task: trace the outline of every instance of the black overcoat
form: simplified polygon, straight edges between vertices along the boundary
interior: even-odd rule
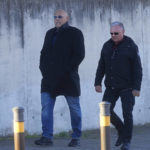
[[[80,94],[80,81],[78,71],[79,64],[81,63],[85,55],[84,39],[83,36],[82,32],[78,29],[74,27],[69,26],[65,26],[60,28],[55,41],[55,45],[53,42],[54,38],[54,34],[55,34],[57,29],[53,28],[47,31],[44,42],[43,47],[41,51],[40,62],[40,69],[43,77],[41,85],[41,92],[48,92],[54,97],[55,97],[59,95],[72,96],[79,96]]]

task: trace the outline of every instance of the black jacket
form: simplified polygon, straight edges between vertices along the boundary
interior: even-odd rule
[[[82,61],[85,55],[84,41],[82,32],[78,29],[70,26],[64,25],[56,32],[57,29],[55,28],[50,29],[46,34],[42,50],[41,49],[40,64],[40,69],[43,77],[41,85],[41,92],[50,92],[52,96],[64,95],[69,96],[79,96],[80,94],[80,83],[79,79],[78,70],[79,65]],[[56,35],[57,32],[57,37]]]
[[[95,82],[95,86],[97,85],[101,85],[102,80],[105,74],[105,85],[106,87],[110,87],[118,89],[132,88],[133,89],[140,90],[142,78],[142,68],[138,50],[138,48],[132,39],[126,36],[125,35],[122,41],[121,41],[117,47],[115,47],[115,45],[113,41],[111,39],[104,44],[101,52],[101,56],[99,62],[96,74]]]

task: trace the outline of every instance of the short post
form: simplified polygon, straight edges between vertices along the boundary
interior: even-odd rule
[[[14,118],[13,123],[14,121],[14,146],[15,150],[25,150],[24,134],[24,116],[23,112],[24,114],[24,109],[21,107],[14,107],[13,110],[13,114]]]
[[[99,103],[100,109],[100,129],[101,145],[101,150],[111,150],[111,142],[110,137],[111,139],[110,135],[111,137],[110,130],[110,103],[108,102],[104,102],[106,101]]]

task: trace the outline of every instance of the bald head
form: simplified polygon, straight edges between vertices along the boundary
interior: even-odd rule
[[[68,13],[66,11],[59,9],[60,10],[56,10],[54,16],[54,21],[56,28],[59,28],[63,25],[68,22],[69,18]]]

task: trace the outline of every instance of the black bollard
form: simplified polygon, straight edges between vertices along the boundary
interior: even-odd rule
[[[100,108],[100,133],[101,137],[100,135],[101,139],[101,150],[111,150],[111,142],[110,137],[111,139],[110,135],[111,137],[110,130],[110,103],[108,102],[102,102],[99,104]]]
[[[15,150],[25,150],[24,134],[24,116],[23,112],[24,114],[24,109],[21,107],[15,107],[14,109],[13,107],[14,123],[14,146]]]

